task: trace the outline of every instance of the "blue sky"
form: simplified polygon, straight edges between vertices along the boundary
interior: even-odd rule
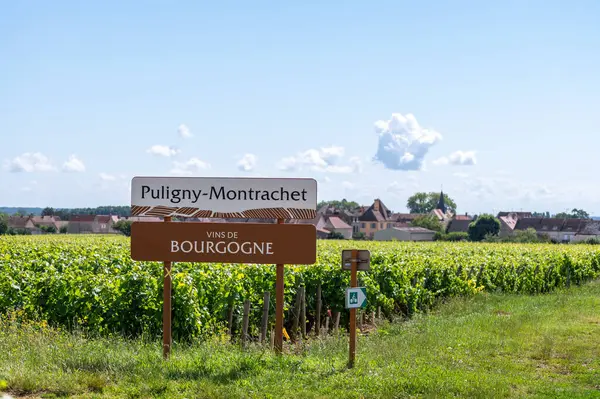
[[[129,203],[129,181],[135,175],[314,177],[319,181],[319,199],[348,198],[368,205],[378,196],[391,208],[403,212],[407,197],[415,191],[438,191],[441,186],[457,201],[460,213],[521,209],[556,212],[577,206],[600,215],[597,154],[600,142],[600,1],[573,1],[455,1],[305,2],[293,5],[282,2],[118,2],[34,1],[2,2],[0,10],[0,206],[38,206],[71,207]]]

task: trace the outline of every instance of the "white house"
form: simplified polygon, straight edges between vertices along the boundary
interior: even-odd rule
[[[421,227],[393,227],[375,232],[373,239],[377,241],[389,241],[393,240],[404,241],[432,241],[436,231],[429,230]]]

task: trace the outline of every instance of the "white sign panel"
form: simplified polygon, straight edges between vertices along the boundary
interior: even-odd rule
[[[315,179],[301,178],[296,179],[262,178],[214,178],[192,177],[134,177],[131,186],[131,214],[135,216],[174,216],[204,218],[250,218],[269,219],[273,218],[294,219],[311,219],[316,216],[317,194],[317,184]]]
[[[358,250],[358,256],[356,260],[357,262],[357,271],[370,271],[370,250]],[[352,250],[342,250],[342,270],[351,270]]]
[[[361,308],[366,307],[367,302],[366,287],[358,287],[356,288],[347,288],[346,293],[346,308],[350,309],[353,308]]]

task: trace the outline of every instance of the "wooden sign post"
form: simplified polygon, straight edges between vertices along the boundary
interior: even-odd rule
[[[285,219],[312,219],[316,216],[317,194],[317,184],[315,179],[216,178],[180,177],[133,177],[131,188],[131,215],[136,216],[163,216],[165,223],[133,222],[131,233],[131,255],[133,260],[164,261],[163,318],[163,357],[168,360],[171,350],[171,295],[172,283],[171,276],[172,262],[203,262],[276,264],[276,316],[274,346],[277,353],[281,353],[283,348],[284,270],[284,264],[312,264],[316,262],[316,228],[312,225],[285,225]],[[170,223],[173,216],[189,218],[268,219],[277,219],[277,224],[224,223]]]
[[[356,308],[360,308],[366,306],[366,288],[358,288],[357,273],[359,269],[359,265],[361,265],[360,270],[369,270],[370,266],[370,255],[369,251],[349,250],[342,251],[342,269],[347,270],[349,266],[351,272],[350,287],[346,292],[346,308],[350,309],[349,354],[348,368],[353,368],[355,364],[356,346]]]
[[[163,264],[163,359],[169,359],[172,340],[172,319],[171,311],[172,307],[171,303],[172,285],[172,280],[171,276],[172,264],[170,261],[164,261]],[[164,217],[164,223],[171,223],[171,217]]]
[[[275,337],[274,342],[274,348],[277,354],[281,354],[283,349],[283,324],[284,302],[284,264],[276,264],[276,302],[275,300],[276,308]],[[284,224],[284,219],[278,219],[277,224]],[[315,233],[315,243],[316,241],[316,231]]]

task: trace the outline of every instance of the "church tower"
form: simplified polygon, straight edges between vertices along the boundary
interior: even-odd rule
[[[440,196],[436,209],[437,209],[441,210],[445,215],[447,212],[447,208],[445,204],[444,196],[443,191],[440,192]]]

